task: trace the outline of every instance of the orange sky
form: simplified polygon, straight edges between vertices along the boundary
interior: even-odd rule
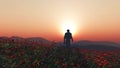
[[[76,26],[73,26],[77,29],[75,29],[74,38],[76,41],[79,40],[84,40],[103,41],[107,41],[120,42],[120,0],[0,0],[0,36],[14,36],[32,37],[37,36],[45,38],[49,40],[55,40],[60,41],[58,40],[63,40],[63,30],[62,32],[63,26],[61,26],[64,22],[65,24],[67,19],[70,22],[66,22],[69,23],[72,21],[72,23]]]

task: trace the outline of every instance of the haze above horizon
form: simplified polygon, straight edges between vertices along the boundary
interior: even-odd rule
[[[67,29],[70,29],[73,34],[73,38],[76,40],[83,40],[102,41],[107,41],[120,42],[120,4],[120,0],[0,0],[0,36],[13,36],[32,37],[42,37],[51,40],[55,40],[60,41],[58,40],[63,40],[64,33],[65,33]]]

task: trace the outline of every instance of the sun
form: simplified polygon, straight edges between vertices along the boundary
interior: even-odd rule
[[[66,20],[62,22],[61,25],[61,33],[64,35],[66,32],[68,28],[74,37],[75,33],[76,34],[77,29],[77,25],[75,21],[70,20]]]

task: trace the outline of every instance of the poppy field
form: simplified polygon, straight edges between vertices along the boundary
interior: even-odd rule
[[[33,44],[21,43],[11,43],[1,42],[0,45],[0,67],[3,68],[120,68],[120,50],[110,51],[103,51],[89,50],[81,48],[75,47],[69,48],[64,47],[66,46],[57,46],[59,45],[55,43],[47,44],[39,44],[31,43]]]

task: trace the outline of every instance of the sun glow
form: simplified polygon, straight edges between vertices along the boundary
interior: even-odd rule
[[[76,30],[77,26],[75,25],[77,25],[75,21],[70,20],[66,20],[62,22],[61,27],[61,33],[64,35],[66,32],[68,28],[74,37],[75,33],[76,35]]]

